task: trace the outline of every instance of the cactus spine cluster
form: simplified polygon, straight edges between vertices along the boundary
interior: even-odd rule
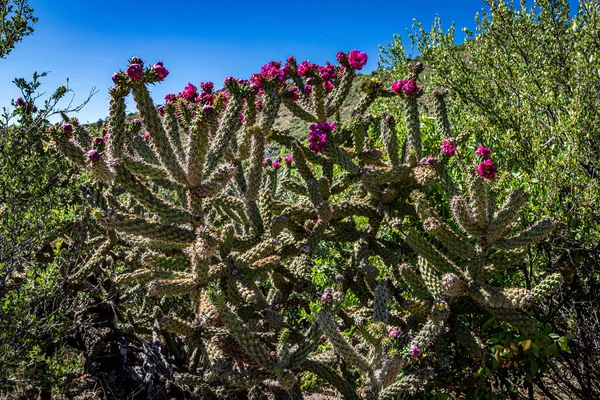
[[[142,335],[152,331],[173,357],[175,379],[206,398],[226,398],[240,393],[258,399],[271,392],[278,398],[301,395],[298,378],[302,372],[312,372],[350,399],[392,399],[401,394],[420,394],[435,371],[418,362],[419,353],[432,348],[439,352],[438,363],[443,361],[445,334],[449,330],[471,350],[481,351],[479,342],[460,319],[465,303],[529,332],[536,323],[524,310],[556,288],[560,277],[553,275],[532,290],[494,287],[488,281],[508,268],[523,247],[544,237],[553,226],[547,219],[515,235],[507,235],[526,197],[518,190],[502,206],[496,209],[484,178],[474,178],[467,197],[453,196],[452,215],[460,231],[439,217],[423,191],[439,177],[434,166],[418,163],[422,153],[418,100],[424,91],[416,85],[423,65],[411,62],[409,77],[387,89],[376,78],[362,82],[363,97],[346,121],[327,121],[338,114],[359,69],[366,63],[366,54],[355,51],[337,54],[338,65],[321,66],[289,58],[283,68],[277,61],[266,65],[248,81],[226,77],[223,90],[214,92],[212,83],[202,83],[202,94],[190,83],[180,95],[167,96],[166,104],[157,108],[146,86],[165,78],[162,62],[148,69],[138,57],[131,60],[128,69],[113,75],[107,142],[93,158],[85,149],[91,145],[91,135],[70,135],[57,127],[53,131],[57,147],[78,166],[89,169],[106,190],[101,206],[95,213],[98,223],[106,228],[107,237],[94,254],[71,278],[79,283],[92,274],[100,274],[110,251],[116,246],[128,253],[122,272],[114,278],[123,294],[133,293],[140,284],[155,301],[151,317],[131,317],[131,325]],[[317,252],[337,244],[352,248],[345,265],[336,271],[334,290],[322,294],[311,278]],[[392,116],[376,116],[366,113],[374,99],[399,95],[406,104],[406,137],[400,147],[399,130]],[[282,105],[308,124],[308,143],[273,127]],[[289,318],[288,310],[309,309],[312,302],[322,309],[310,315],[311,324],[297,325]],[[268,146],[282,149],[292,156],[282,169],[280,161],[265,162]],[[127,123],[124,98],[132,93],[140,118]],[[442,96],[438,98],[440,128],[445,136],[450,132]],[[374,148],[368,134],[372,131],[381,132],[384,151]],[[342,299],[351,292],[358,302],[355,310],[342,307]],[[341,332],[355,326],[358,334],[350,340]],[[335,353],[315,351],[322,343],[329,343]],[[407,225],[404,218],[417,216],[423,225]],[[355,368],[362,378],[359,386],[347,368]],[[405,355],[390,349],[409,348]],[[396,240],[385,232],[401,233]]]

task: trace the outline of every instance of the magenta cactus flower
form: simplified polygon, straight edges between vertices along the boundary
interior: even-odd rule
[[[474,154],[474,156],[479,156],[486,160],[490,158],[492,152],[491,149],[483,147],[482,145],[478,145],[478,146]]]
[[[456,146],[454,140],[444,140],[442,145],[441,148],[441,152],[445,155],[449,157],[452,157],[456,152]]]
[[[402,89],[406,95],[416,94],[420,89],[416,83],[417,82],[413,79],[409,79],[402,87]]]
[[[165,79],[168,76],[169,72],[164,66],[162,61],[160,61],[153,65],[152,70],[155,74],[157,78],[161,81]]]
[[[202,82],[200,85],[201,89],[206,92],[212,92],[212,91],[214,88],[214,83],[209,81],[207,82]]]
[[[279,170],[282,166],[282,165],[279,161],[273,161],[272,163],[272,167],[277,170],[278,168]]]
[[[103,137],[97,137],[93,139],[93,144],[97,145],[101,145],[105,143],[105,141]]]
[[[312,91],[312,85],[308,84],[304,87],[303,94],[307,97],[309,97],[311,95]]]
[[[290,93],[290,99],[294,102],[296,102],[299,98],[299,92],[297,88],[295,87],[290,87],[286,90]]]
[[[323,90],[324,88],[327,92],[331,92],[333,89],[333,85],[331,81],[326,81],[322,83]]]
[[[143,71],[142,66],[136,63],[131,63],[133,64],[130,64],[126,71],[127,76],[133,81],[136,81],[141,79],[143,75]]]
[[[391,338],[397,338],[400,334],[400,332],[396,329],[392,329],[391,331],[390,329],[389,336]]]
[[[495,178],[497,170],[495,165],[492,161],[491,159],[487,159],[479,164],[476,169],[477,173],[483,178],[487,179],[491,179]]]
[[[385,121],[389,123],[393,122],[394,121],[394,117],[393,116],[388,114],[388,115],[385,116]]]
[[[121,74],[119,72],[115,72],[112,76],[112,80],[115,85],[116,85],[120,82]]]
[[[419,357],[421,353],[420,349],[416,346],[413,345],[409,350],[408,354],[409,352],[410,357],[415,358]]]
[[[368,60],[368,57],[366,53],[358,51],[359,50],[353,50],[348,53],[348,60],[351,68],[355,70],[361,70]]]
[[[198,95],[197,91],[197,87],[192,84],[188,81],[188,85],[185,87],[183,92],[179,94],[179,97],[182,97],[189,101],[193,102]]]
[[[257,100],[255,103],[257,110],[257,111],[262,112],[264,108],[263,102],[261,100]]]
[[[322,301],[327,303],[333,301],[333,293],[331,292],[332,291],[328,289],[322,294],[321,299]]]
[[[167,94],[165,97],[165,102],[168,103],[174,101],[175,101],[177,96],[174,94]]]
[[[436,158],[432,157],[428,157],[426,158],[422,158],[419,162],[420,165],[434,165],[436,162],[437,161]]]
[[[243,114],[243,113],[240,112],[240,113],[237,120],[239,124],[243,124],[245,120],[245,118]]]
[[[401,81],[396,81],[392,83],[392,85],[391,90],[397,94],[400,94],[402,89],[402,88],[406,82],[406,80],[399,80]]]
[[[291,164],[293,160],[292,156],[286,156],[284,159],[285,163],[287,164]]]
[[[17,106],[21,106],[25,104],[25,102],[23,98],[21,97],[19,97],[15,102]]]
[[[210,116],[214,114],[215,112],[215,111],[214,107],[208,104],[207,104],[202,107],[202,113],[207,116]]]
[[[148,141],[150,138],[150,136],[148,132],[144,133],[141,137],[143,140]]]
[[[96,150],[90,150],[87,154],[89,159],[93,162],[95,162],[99,160],[101,156],[99,152]]]
[[[165,114],[165,108],[164,106],[161,106],[157,107],[157,112],[160,116],[164,116]]]
[[[340,65],[348,61],[348,55],[342,51],[339,51],[336,55],[336,59]]]
[[[331,63],[327,62],[326,61],[326,65],[317,67],[317,69],[323,81],[330,81],[336,78],[337,74],[337,72],[335,68]]]
[[[133,64],[143,65],[143,62],[140,57],[135,56],[131,58],[130,63]]]
[[[308,142],[310,143],[309,148],[317,153],[323,151],[325,148],[327,138],[327,134],[336,129],[337,125],[333,123],[325,122],[319,122],[321,123],[309,125],[309,133]]]
[[[312,70],[317,68],[317,64],[312,63],[308,60],[305,60],[298,65],[297,70],[298,75],[302,77],[306,75]]]
[[[72,134],[74,130],[73,125],[69,123],[65,123],[61,126],[63,133],[68,134]]]

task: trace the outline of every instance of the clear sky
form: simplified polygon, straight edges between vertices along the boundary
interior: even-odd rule
[[[396,1],[390,0],[266,1],[254,0],[242,1],[220,0],[212,1],[146,0],[142,1],[114,0],[28,0],[39,20],[32,35],[23,39],[6,59],[0,59],[0,106],[7,105],[20,94],[11,82],[16,77],[30,78],[34,72],[50,71],[41,88],[49,93],[69,79],[69,87],[74,90],[75,102],[84,100],[94,85],[99,91],[77,117],[83,122],[94,122],[107,115],[112,72],[126,68],[128,58],[138,56],[150,63],[162,60],[170,74],[164,82],[151,88],[155,100],[158,104],[167,93],[181,91],[189,81],[197,86],[202,81],[214,81],[218,88],[226,75],[247,79],[269,60],[284,61],[291,54],[300,61],[307,59],[320,64],[328,60],[334,62],[337,51],[357,49],[368,53],[369,61],[364,71],[369,72],[377,68],[378,45],[391,41],[394,34],[402,34],[409,53],[410,45],[406,32],[416,18],[429,27],[437,13],[446,28],[454,21],[459,32],[462,27],[475,28],[474,15],[485,6],[482,0],[445,1],[441,0]]]

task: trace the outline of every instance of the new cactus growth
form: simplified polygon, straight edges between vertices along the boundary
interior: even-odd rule
[[[274,392],[277,398],[300,393],[299,378],[306,370],[317,375],[349,399],[391,399],[402,393],[419,394],[435,371],[419,362],[424,353],[445,344],[437,339],[449,328],[456,334],[466,331],[456,300],[468,298],[481,309],[526,331],[536,324],[524,311],[560,285],[559,275],[552,275],[532,290],[491,287],[489,279],[507,269],[507,261],[519,249],[544,237],[553,227],[548,219],[514,235],[506,235],[524,201],[523,192],[516,192],[496,211],[484,179],[475,178],[467,197],[454,196],[451,213],[461,232],[438,216],[422,191],[438,178],[433,163],[417,163],[423,153],[417,101],[424,92],[418,85],[421,63],[409,65],[410,76],[387,89],[377,80],[364,81],[362,98],[348,121],[327,120],[338,113],[357,73],[366,63],[367,55],[357,50],[337,55],[338,65],[321,66],[289,58],[283,68],[278,61],[267,64],[248,81],[226,77],[223,90],[214,92],[213,83],[201,83],[202,93],[191,83],[178,95],[168,95],[165,104],[157,109],[146,86],[166,79],[168,72],[161,61],[148,68],[137,57],[125,71],[114,75],[108,123],[110,138],[104,152],[86,153],[93,143],[77,143],[66,125],[53,130],[56,145],[75,165],[90,169],[95,179],[107,187],[106,206],[94,215],[110,236],[71,278],[78,281],[102,272],[100,265],[114,246],[132,254],[143,249],[143,254],[122,266],[124,271],[114,279],[124,292],[142,284],[157,304],[156,319],[163,344],[186,361],[176,363],[174,378],[204,396],[220,398]],[[319,288],[312,279],[315,255],[329,246],[349,247],[345,266],[336,268],[335,290]],[[406,102],[406,141],[401,147],[394,118],[366,114],[375,98],[394,96],[396,92]],[[305,142],[273,127],[282,106],[307,123]],[[295,307],[310,310],[312,301],[322,309],[309,315],[312,323],[293,324],[287,312]],[[131,92],[140,116],[133,124],[126,123],[125,98]],[[315,349],[326,340],[340,357],[326,360]],[[384,151],[370,147],[369,131],[381,130]],[[358,309],[344,309],[340,300],[351,292],[358,300]],[[285,159],[266,159],[268,148],[284,149]],[[347,367],[357,368],[362,378],[360,388],[349,377]],[[404,218],[418,216],[423,228],[405,225]],[[341,331],[357,325],[357,337],[348,339]],[[448,157],[456,152],[455,142],[448,140],[444,152]],[[450,129],[445,118],[438,125],[446,136]],[[484,166],[480,175],[490,179],[492,170]],[[436,108],[445,112],[442,94]],[[139,132],[147,132],[150,140],[141,139]]]

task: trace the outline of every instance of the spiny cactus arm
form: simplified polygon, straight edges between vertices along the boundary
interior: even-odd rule
[[[155,297],[189,295],[196,293],[198,289],[198,284],[195,279],[187,278],[181,279],[164,279],[152,281],[148,285],[148,294]]]
[[[418,252],[421,257],[434,265],[436,269],[442,273],[449,272],[460,274],[458,267],[437,249],[414,228],[410,228],[406,234],[404,239],[414,250]]]
[[[500,275],[511,268],[519,266],[523,262],[524,256],[523,252],[520,250],[515,250],[517,251],[504,252],[493,258],[475,259],[473,260],[467,269],[469,276],[476,281],[483,282]]]
[[[328,97],[325,105],[326,117],[329,117],[333,115],[338,112],[348,95],[352,86],[355,76],[355,72],[349,65],[344,68],[339,84],[334,88],[334,90]]]
[[[281,101],[292,114],[306,122],[313,123],[319,122],[318,118],[299,104],[299,103],[294,101],[287,96],[281,96]]]
[[[129,137],[127,143],[126,142],[128,152],[132,155],[136,155],[144,161],[157,167],[162,168],[160,161],[151,147],[148,142],[138,135],[134,135]]]
[[[171,144],[175,150],[176,154],[180,160],[185,160],[185,154],[182,141],[181,133],[178,121],[176,114],[176,108],[173,102],[167,102],[164,107],[165,113],[164,124],[166,133]],[[191,127],[189,123],[187,127]]]
[[[261,121],[260,126],[262,131],[265,132],[269,131],[272,127],[277,117],[279,111],[280,103],[280,97],[275,92],[275,88],[272,83],[270,83],[264,87],[264,110]]]
[[[468,190],[471,203],[471,207],[473,211],[473,219],[479,227],[487,232],[487,228],[491,221],[491,215],[493,211],[493,206],[491,203],[492,200],[490,196],[488,184],[485,179],[478,177],[474,177],[468,185]]]
[[[533,318],[526,313],[525,312],[508,308],[502,308],[488,307],[487,310],[493,315],[499,319],[508,323],[521,331],[525,333],[532,333],[536,331],[537,327],[537,320]]]
[[[416,274],[413,268],[408,264],[402,264],[399,268],[400,275],[404,281],[408,286],[408,291],[414,296],[419,299],[425,300],[429,300],[433,298],[431,294],[428,290],[423,280],[420,276]]]
[[[201,332],[198,326],[190,322],[177,317],[172,315],[163,318],[159,321],[160,327],[165,330],[176,334],[184,337],[188,339],[192,339],[200,337]]]
[[[507,239],[500,240],[494,243],[494,246],[503,249],[508,250],[522,248],[540,241],[552,232],[556,226],[551,218],[544,218],[527,229],[512,237]]]
[[[347,171],[351,174],[358,174],[362,169],[353,161],[351,157],[346,151],[339,147],[335,146],[328,146],[323,153],[334,163],[340,165],[343,169]]]
[[[192,121],[188,145],[187,164],[186,172],[187,174],[187,179],[190,187],[197,187],[202,184],[204,176],[204,167],[206,160],[206,156],[209,143],[209,124],[204,115],[199,114]]]
[[[202,198],[207,197],[215,197],[219,195],[231,180],[237,172],[237,168],[231,164],[224,164],[219,167],[205,183],[195,188],[190,189],[191,193],[195,196]]]
[[[156,241],[177,244],[189,245],[195,240],[195,236],[192,231],[173,225],[153,222],[148,220],[131,215],[113,211],[102,216],[99,222],[104,225],[111,227],[118,231],[144,237]]]
[[[130,170],[131,172],[140,177],[152,180],[161,179],[166,179],[168,176],[166,171],[162,167],[152,164],[146,162],[137,157],[124,156],[121,160],[124,167]]]
[[[475,247],[469,242],[467,238],[462,236],[457,233],[446,223],[442,220],[426,199],[422,192],[412,191],[411,196],[415,202],[415,208],[419,217],[423,223],[424,230],[428,233],[437,238],[448,251],[455,257],[459,259],[471,259],[475,253]]]
[[[461,229],[462,229],[468,234],[480,240],[484,235],[484,231],[478,224],[474,217],[474,212],[468,204],[466,198],[459,196],[454,196],[451,201],[451,206],[453,217]]]
[[[323,334],[321,329],[317,323],[313,323],[306,334],[304,335],[304,339],[299,343],[297,349],[288,357],[288,363],[284,367],[292,369],[304,362],[310,354],[314,352],[317,348],[319,344],[322,334]]]
[[[320,78],[314,77],[315,83],[314,81],[312,93],[313,106],[315,110],[318,121],[325,121],[327,117],[326,113],[325,102],[326,93],[322,86],[322,82]]]
[[[86,153],[84,149],[78,144],[73,141],[61,135],[62,133],[54,132],[53,136],[54,142],[58,150],[74,164],[81,168],[85,168],[87,164],[88,158]]]
[[[81,282],[85,279],[91,274],[101,267],[107,256],[114,245],[110,239],[102,243],[94,253],[79,270],[77,270],[75,274],[72,275],[71,280],[77,283]]]
[[[243,268],[248,267],[255,262],[266,257],[274,254],[277,247],[277,242],[273,239],[262,241],[258,244],[236,258],[236,264]]]
[[[224,113],[220,121],[217,132],[213,136],[213,143],[208,154],[204,172],[208,175],[213,171],[221,161],[232,141],[239,126],[238,121],[239,115],[242,109],[244,97],[239,94],[233,92]],[[231,84],[237,86],[237,82]]]
[[[167,256],[154,252],[149,252],[142,255],[141,259],[142,263],[154,269],[161,270],[182,270],[186,269],[189,265],[188,258],[182,255]]]
[[[260,130],[255,130],[252,135],[252,145],[250,159],[250,164],[247,181],[248,186],[245,194],[248,201],[254,201],[258,200],[261,186],[264,167],[262,163],[265,153],[266,140],[264,135]]]
[[[317,320],[321,328],[331,343],[338,354],[345,360],[352,365],[360,369],[366,373],[372,369],[366,358],[359,354],[351,344],[343,337],[336,324],[330,312],[322,312],[317,316]]]
[[[519,215],[518,211],[527,202],[527,196],[522,188],[513,191],[499,210],[494,215],[487,231],[488,237],[491,242],[504,236],[511,224],[515,222]]]
[[[360,400],[360,397],[357,395],[356,390],[351,384],[337,374],[329,367],[320,362],[314,361],[308,359],[303,361],[302,366],[305,370],[313,373],[332,385],[338,390],[345,400]]]
[[[421,273],[421,277],[428,291],[432,295],[434,299],[439,300],[443,299],[447,296],[442,286],[442,279],[443,273],[435,264],[428,262],[428,260],[422,257],[419,257],[419,269]]]
[[[296,182],[285,178],[280,181],[282,187],[286,190],[294,193],[300,195],[307,196],[306,188],[302,185]]]
[[[215,205],[218,207],[232,219],[239,222],[240,226],[248,226],[249,222],[248,218],[244,211],[244,204],[239,198],[232,196],[228,196],[222,195],[215,198]]]
[[[250,154],[252,136],[255,132],[257,125],[257,116],[258,112],[256,104],[256,96],[253,94],[247,96],[243,116],[244,114],[245,120],[244,125],[239,134],[239,145],[237,155],[238,160],[247,160]]]
[[[230,330],[243,349],[246,351],[249,356],[263,368],[269,371],[277,366],[276,360],[270,355],[264,344],[253,335],[245,324],[230,310],[229,306],[221,301],[214,305],[220,309],[223,321]]]
[[[452,137],[450,125],[447,112],[446,101],[445,99],[448,94],[448,89],[442,88],[443,89],[438,89],[433,92],[434,97],[435,101],[434,103],[436,119],[436,129],[439,137],[446,138]]]
[[[416,165],[417,160],[421,159],[422,153],[422,143],[420,127],[420,121],[417,98],[414,94],[412,95],[407,95],[405,101],[405,110],[407,127],[406,150],[405,159],[402,161],[411,165]]]
[[[423,392],[427,378],[421,373],[414,373],[405,375],[397,381],[388,386],[381,391],[378,398],[380,400],[395,400],[399,395],[404,394],[414,395]]]
[[[108,145],[108,152],[112,160],[120,159],[123,155],[126,139],[126,115],[125,98],[128,94],[128,90],[124,88],[113,88],[110,92],[111,98],[109,107],[108,128],[110,135],[110,139]]]
[[[189,222],[192,217],[188,212],[180,209],[170,204],[166,201],[160,198],[138,178],[134,175],[120,162],[116,162],[112,165],[115,171],[115,183],[130,194],[143,206],[152,213],[157,215],[164,220],[176,224],[183,224]]]
[[[177,108],[178,113],[177,114],[177,120],[185,132],[189,132],[192,123],[193,115],[194,114],[190,108],[194,106],[187,100],[181,97],[176,98]],[[176,148],[175,144],[172,140],[171,136],[169,134],[169,138],[175,149]]]
[[[398,138],[396,130],[396,124],[394,118],[389,114],[382,122],[382,137],[385,148],[392,167],[396,168],[400,166],[399,150],[400,152]]]
[[[423,351],[433,345],[439,336],[444,332],[445,322],[444,320],[441,320],[430,318],[422,327],[417,334],[410,343],[410,347],[414,346]]]
[[[187,185],[187,177],[183,168],[176,155],[166,134],[147,88],[144,84],[135,84],[132,89],[133,96],[145,125],[149,132],[154,147],[163,167],[168,171],[173,180],[183,185]]]
[[[148,283],[154,280],[161,279],[191,279],[192,276],[183,272],[175,271],[176,272],[166,271],[159,271],[147,269],[139,269],[132,272],[118,275],[115,280],[117,284],[124,287],[132,283]]]
[[[390,294],[386,284],[379,284],[375,290],[374,313],[374,322],[387,322],[389,313],[388,306],[387,304],[389,299]]]
[[[486,350],[484,345],[481,341],[467,325],[465,321],[461,318],[454,318],[451,324],[451,333],[458,344],[468,352],[472,356],[483,360]]]
[[[558,273],[554,273],[547,277],[541,282],[537,285],[531,290],[531,295],[532,299],[536,302],[540,301],[544,298],[553,293],[562,285],[563,281],[562,276]]]

